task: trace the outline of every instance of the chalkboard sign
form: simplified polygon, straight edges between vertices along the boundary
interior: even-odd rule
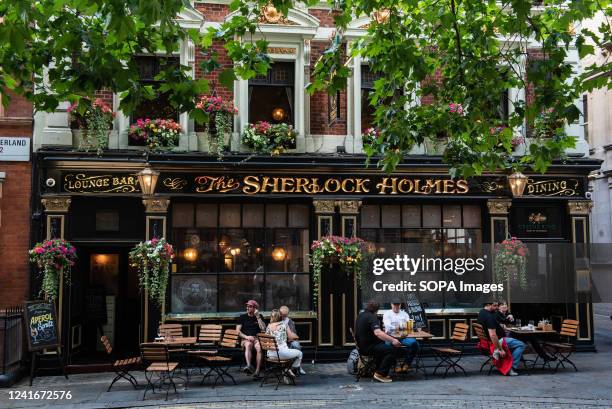
[[[427,328],[428,326],[427,319],[423,305],[420,302],[416,294],[414,293],[408,293],[406,301],[406,311],[411,317],[415,322],[415,327],[419,329]]]
[[[27,339],[28,343],[29,351],[37,351],[42,349],[59,347],[59,339],[57,329],[57,323],[55,307],[52,303],[45,301],[33,301],[25,303],[24,313]]]

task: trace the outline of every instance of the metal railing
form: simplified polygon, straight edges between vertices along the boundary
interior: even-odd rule
[[[23,345],[24,341],[23,334],[23,307],[12,307],[4,310],[0,310],[0,386],[6,386],[10,385],[19,372],[23,355]]]

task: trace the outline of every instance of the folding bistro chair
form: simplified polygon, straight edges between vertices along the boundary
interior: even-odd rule
[[[143,396],[143,400],[145,400],[146,394],[150,387],[155,394],[155,384],[159,384],[158,389],[163,390],[166,385],[166,401],[171,386],[177,394],[176,386],[173,379],[174,373],[179,363],[169,361],[170,357],[167,345],[160,343],[143,343],[141,346],[141,351],[142,361],[146,364],[145,372],[145,376],[147,383]],[[158,378],[155,383],[152,379],[156,374]]]
[[[198,355],[198,358],[203,362],[205,366],[209,368],[208,372],[203,377],[201,384],[203,384],[208,376],[216,376],[212,387],[214,388],[220,379],[225,384],[225,377],[229,377],[235,386],[236,382],[234,378],[229,372],[229,370],[233,361],[233,353],[237,348],[239,337],[239,332],[234,329],[227,329],[221,339],[221,334],[219,329],[219,339],[216,344],[217,345],[223,347],[224,352],[231,351],[232,356],[228,357],[224,355],[220,355],[217,351],[213,354]]]
[[[482,372],[488,364],[488,374],[489,376],[495,367],[493,364],[492,357],[490,351],[479,350],[480,353],[488,359],[482,364],[479,372]],[[481,324],[477,323],[472,323],[472,327],[477,336],[479,340],[487,344],[490,342],[485,332],[484,328]]]
[[[159,325],[159,332],[162,337],[183,337],[183,328],[181,324],[175,323],[164,323]]]
[[[375,370],[375,361],[374,356],[368,355],[364,355],[357,344],[354,334],[353,328],[349,328],[350,333],[353,338],[355,342],[355,346],[359,355],[358,363],[356,372],[355,377],[357,383],[363,377],[372,377]]]
[[[565,363],[570,364],[577,373],[578,370],[574,363],[569,358],[575,350],[575,343],[579,325],[579,321],[570,319],[563,320],[561,329],[559,333],[560,342],[545,342],[543,345],[545,349],[549,350],[553,357],[557,358],[557,364],[553,372],[557,372],[560,367],[566,368]],[[550,360],[543,365],[550,367]],[[562,342],[564,340],[567,342]]]
[[[111,366],[116,375],[106,391],[110,391],[114,383],[120,379],[124,379],[130,382],[136,390],[138,386],[137,380],[128,371],[133,370],[142,363],[141,357],[131,357],[131,358],[116,360],[111,360]],[[112,359],[113,353],[112,347],[107,336],[101,336],[101,341],[104,346],[107,353]]]
[[[261,346],[264,357],[264,375],[259,387],[262,387],[269,378],[276,377],[277,381],[275,388],[276,391],[281,383],[282,383],[285,376],[289,378],[294,386],[295,385],[295,381],[294,377],[290,375],[289,371],[295,359],[281,359],[279,355],[277,342],[274,336],[261,333],[257,335],[257,337]],[[272,357],[268,357],[267,351],[272,351]]]
[[[222,327],[221,325],[210,324],[206,324],[200,326],[195,346],[195,348],[187,351],[188,362],[193,358],[197,358],[203,355],[213,355],[218,353],[217,344],[221,341]]]
[[[466,372],[459,362],[463,356],[465,346],[463,343],[467,341],[469,333],[469,325],[462,323],[456,323],[451,336],[451,345],[448,347],[432,347],[431,349],[440,361],[436,366],[433,372],[434,376],[439,368],[446,368],[444,375],[445,378],[450,369],[453,369],[456,374],[458,368],[467,376]],[[460,350],[456,345],[457,342],[461,342]]]

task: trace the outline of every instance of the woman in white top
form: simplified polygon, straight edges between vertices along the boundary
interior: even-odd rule
[[[281,319],[281,316],[278,310],[273,310],[271,313],[270,322],[266,330],[266,334],[273,335],[276,340],[278,348],[278,355],[280,359],[293,359],[292,368],[298,369],[301,365],[301,361],[303,356],[302,351],[295,349],[290,349],[287,342],[299,338],[284,323]],[[277,358],[275,351],[268,351],[267,354],[269,358]]]

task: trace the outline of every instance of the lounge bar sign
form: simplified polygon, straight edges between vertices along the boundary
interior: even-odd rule
[[[190,174],[168,173],[162,172],[158,178],[156,193],[163,194],[218,195],[245,195],[249,196],[262,195],[344,195],[377,196],[473,196],[510,197],[506,177],[502,176],[487,176],[454,180],[445,175],[387,175],[383,174],[363,175],[356,174],[352,175],[264,174],[224,174],[212,173]],[[139,193],[140,189],[135,174],[116,174],[82,171],[62,174],[62,191],[68,193]],[[578,197],[584,195],[584,180],[576,178],[541,179],[535,177],[530,178],[524,195],[537,196]]]

